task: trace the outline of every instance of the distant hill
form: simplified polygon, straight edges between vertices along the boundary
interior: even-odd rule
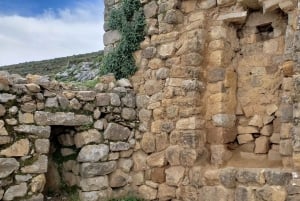
[[[65,57],[58,58],[47,60],[39,61],[27,62],[13,65],[3,66],[0,67],[0,70],[4,70],[9,72],[12,73],[21,74],[19,75],[25,76],[28,74],[32,74],[47,75],[51,77],[56,77],[54,76],[58,73],[64,72],[68,67],[72,65],[72,64],[77,65],[83,62],[85,62],[100,63],[102,59],[103,55],[103,51],[98,51],[98,52],[76,55]]]

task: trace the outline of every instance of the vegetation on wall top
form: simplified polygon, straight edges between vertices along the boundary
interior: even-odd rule
[[[134,74],[137,69],[133,55],[134,52],[139,49],[139,44],[143,41],[145,33],[144,28],[146,24],[145,22],[145,18],[142,6],[139,0],[123,0],[120,7],[113,9],[110,15],[108,23],[109,28],[119,31],[121,35],[121,39],[116,47],[104,57],[101,69],[101,74],[114,73],[117,79],[124,78],[128,77]]]

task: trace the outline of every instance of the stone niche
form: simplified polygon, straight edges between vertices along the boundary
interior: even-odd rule
[[[211,82],[215,85],[216,81],[223,86],[223,97],[221,113],[211,114],[214,128],[218,128],[222,127],[221,134],[217,135],[223,137],[220,139],[215,139],[215,134],[210,134],[217,130],[208,131],[208,139],[209,143],[223,142],[231,152],[223,159],[229,161],[227,165],[231,166],[252,167],[275,167],[290,166],[293,153],[291,132],[293,115],[292,102],[293,82],[291,70],[287,70],[293,63],[291,55],[293,48],[293,27],[291,22],[295,16],[290,12],[286,12],[277,6],[269,10],[267,3],[262,6],[255,6],[247,9],[247,11],[239,10],[234,11],[228,14],[225,8],[219,15],[218,20],[224,23],[221,27],[227,38],[222,41],[227,47],[227,52],[224,52],[223,60],[219,65],[226,66],[226,70],[213,67],[213,70],[208,69],[208,75],[224,76],[225,80],[221,84],[218,80]],[[246,9],[248,4],[242,4]],[[216,43],[216,41],[212,41],[210,44]],[[217,162],[221,165],[222,161]]]

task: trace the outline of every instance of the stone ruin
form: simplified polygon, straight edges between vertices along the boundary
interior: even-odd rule
[[[113,192],[112,188],[126,187],[130,180],[130,171],[133,165],[131,158],[135,144],[135,129],[137,125],[135,96],[130,82],[124,79],[117,82],[113,76],[103,76],[95,91],[75,91],[67,85],[50,80],[46,77],[34,75],[29,75],[25,78],[0,72],[0,86],[1,90],[0,101],[0,200],[10,200],[43,201],[47,192],[58,193],[64,188],[79,187],[81,200],[96,200],[100,197],[109,197]]]
[[[95,201],[135,194],[147,200],[221,201],[300,201],[300,105],[300,69],[300,30],[298,1],[293,0],[142,0],[147,26],[145,39],[141,44],[141,49],[134,54],[139,69],[129,81],[124,79],[117,81],[111,76],[104,76],[93,91],[74,90],[65,84],[52,81],[40,76],[29,75],[25,78],[4,73],[0,77],[0,128],[0,200],[42,201],[47,191],[58,189],[60,181],[70,187],[75,186],[82,201]],[[114,30],[109,30],[105,25],[106,33],[104,37],[105,51],[109,52],[120,41],[120,34]],[[120,0],[105,0],[107,21],[111,9],[119,4]]]

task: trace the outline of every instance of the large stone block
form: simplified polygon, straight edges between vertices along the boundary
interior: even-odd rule
[[[216,127],[212,127],[214,128],[209,128],[208,131],[206,138],[207,138],[208,143],[213,144],[224,144],[229,142],[233,142],[236,138],[237,134],[237,132],[235,128],[230,128]]]
[[[111,30],[113,31],[109,31],[104,34],[103,38],[103,42],[105,46],[107,46],[111,44],[113,44],[117,42],[121,39],[121,37],[120,33],[116,30]]]
[[[232,190],[227,189],[222,186],[205,186],[199,190],[201,191],[199,192],[201,196],[199,197],[199,201],[214,201],[219,200],[226,201],[230,201],[234,200],[234,191]]]
[[[96,162],[107,157],[109,152],[109,148],[108,145],[102,144],[98,145],[87,145],[82,148],[79,153],[77,159],[77,161],[82,162]]]
[[[48,112],[39,111],[35,112],[34,118],[38,126],[39,125],[45,126],[48,125],[55,125],[72,126],[76,126],[87,125],[92,123],[92,118],[91,116],[81,115],[74,115],[76,114],[69,112],[68,113],[60,112],[52,113]]]
[[[74,141],[77,148],[83,147],[82,146],[93,142],[94,143],[101,143],[102,139],[103,141],[101,133],[99,132],[95,129],[90,129],[90,130],[75,134]]]
[[[8,157],[19,157],[26,156],[29,152],[30,148],[30,144],[28,139],[20,139],[7,148],[0,151],[0,155],[2,155]]]
[[[275,185],[280,186],[288,185],[292,178],[292,173],[290,172],[278,170],[273,170],[269,169],[271,170],[266,170],[264,175],[265,175],[266,180],[267,184],[271,185]]]
[[[166,184],[172,186],[179,186],[183,179],[185,171],[185,168],[180,166],[171,166],[173,167],[170,167],[165,171],[166,175]]]
[[[89,178],[84,178],[80,180],[80,186],[83,191],[94,191],[107,189],[109,186],[108,181],[108,177],[106,176],[101,176],[97,177]]]
[[[19,163],[16,159],[12,158],[0,158],[0,177],[1,179],[6,177],[8,176],[16,170],[18,169],[20,164]]]
[[[107,175],[114,171],[116,171],[115,170],[117,166],[115,161],[111,161],[107,162],[91,163],[82,163],[80,167],[80,175],[84,178],[91,178],[91,177]]]
[[[116,141],[126,141],[129,137],[131,133],[130,129],[119,124],[113,123],[109,123],[105,131],[104,132],[104,138],[109,140]]]
[[[17,198],[19,198],[25,196],[27,192],[28,188],[26,183],[24,183],[26,182],[22,183],[18,185],[10,186],[6,191],[3,197],[3,200],[7,201],[14,200]]]
[[[27,173],[38,174],[45,173],[47,172],[48,164],[48,160],[47,156],[43,155],[39,155],[41,156],[38,156],[37,160],[35,161],[30,165],[25,166],[21,168],[21,172],[23,173]],[[30,159],[28,160],[33,160],[31,159]]]

